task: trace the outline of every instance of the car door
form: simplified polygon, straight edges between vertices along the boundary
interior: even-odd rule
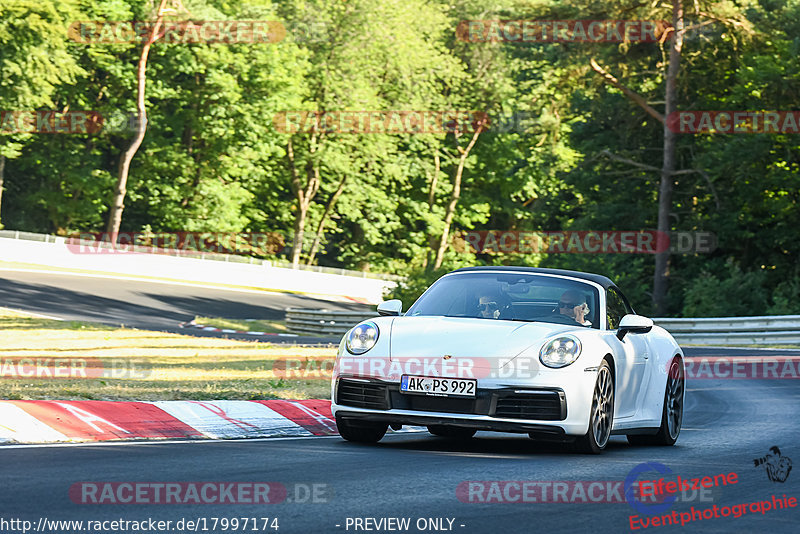
[[[647,334],[627,334],[621,342],[616,336],[621,318],[634,312],[618,288],[611,286],[606,291],[606,311],[607,327],[614,335],[609,337],[609,342],[616,350],[618,357],[616,361],[616,387],[615,418],[633,417],[643,402],[649,376],[649,366],[654,364],[651,360]]]

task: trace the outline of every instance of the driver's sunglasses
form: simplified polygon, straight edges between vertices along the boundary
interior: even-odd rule
[[[486,303],[480,303],[478,308],[482,311],[493,311],[498,309],[498,306],[496,302],[490,302]]]
[[[559,308],[563,309],[564,308],[573,308],[580,305],[579,303],[574,303],[576,304],[561,302],[559,304]]]

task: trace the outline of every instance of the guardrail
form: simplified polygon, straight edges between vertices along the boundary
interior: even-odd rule
[[[703,318],[653,318],[655,323],[669,331],[678,343],[685,345],[748,345],[752,344],[765,345],[800,344],[800,315],[776,316]],[[378,316],[377,312],[355,312],[289,308],[286,315],[287,325],[290,331],[299,333],[342,336],[356,323]]]
[[[292,333],[342,336],[353,326],[364,320],[378,316],[378,312],[359,312],[293,308],[287,308],[286,313],[286,322],[288,328]]]
[[[654,322],[669,331],[679,343],[689,345],[748,345],[752,344],[763,345],[800,344],[800,315],[733,317],[707,318],[653,318]]]

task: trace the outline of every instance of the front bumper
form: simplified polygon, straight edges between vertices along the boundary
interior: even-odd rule
[[[589,413],[596,372],[584,372],[582,368],[580,373],[570,372],[568,381],[563,369],[549,373],[541,373],[535,383],[508,384],[493,380],[479,380],[476,398],[458,398],[399,393],[399,382],[373,377],[338,376],[334,381],[332,410],[335,417],[407,425],[447,425],[506,432],[532,433],[543,438],[560,438],[585,434],[588,428]]]

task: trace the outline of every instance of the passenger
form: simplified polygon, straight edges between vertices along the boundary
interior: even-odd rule
[[[568,316],[583,326],[591,326],[591,321],[588,321],[585,316],[589,313],[589,308],[584,295],[574,290],[568,290],[562,294],[559,301],[558,308],[558,312],[562,315]]]

